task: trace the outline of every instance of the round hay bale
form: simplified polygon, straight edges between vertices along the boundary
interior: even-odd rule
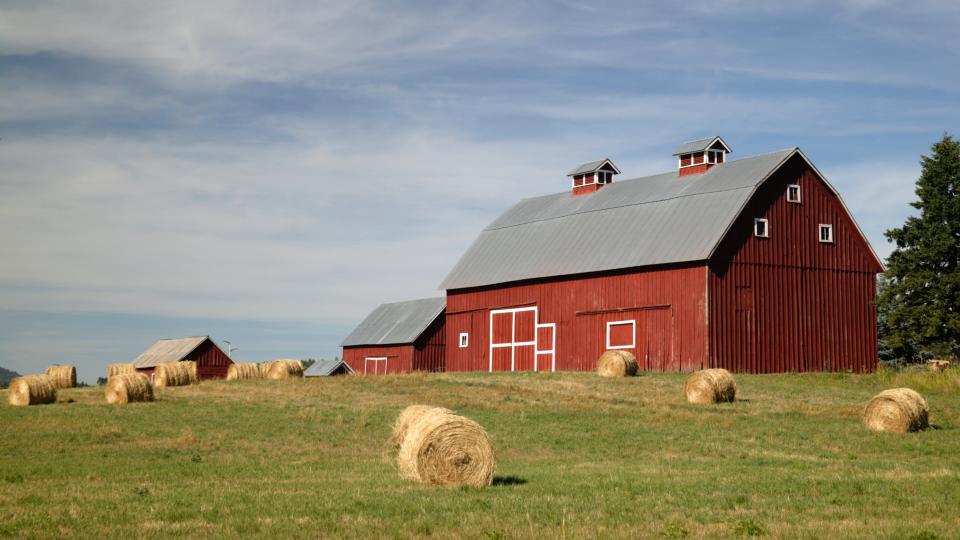
[[[265,361],[259,363],[258,366],[260,374],[260,378],[267,378],[271,367],[274,361]]]
[[[873,431],[905,433],[926,429],[929,424],[929,410],[926,402],[920,394],[910,388],[897,388],[883,391],[872,398],[865,408],[863,419],[866,426]]]
[[[40,404],[52,403],[56,401],[57,395],[56,388],[53,380],[48,375],[32,375],[28,376],[17,377],[10,382],[8,392],[8,400],[11,405],[18,406],[26,406]]]
[[[276,380],[283,379],[303,377],[304,368],[300,360],[282,359],[271,362],[267,374],[265,378]]]
[[[136,369],[132,363],[121,363],[119,364],[109,364],[108,367],[108,373],[107,371],[108,378],[118,375],[128,373],[136,373]]]
[[[145,375],[137,373],[124,373],[109,378],[106,387],[105,395],[107,403],[112,404],[123,404],[135,402],[149,402],[154,400],[153,388],[149,380]]]
[[[603,377],[618,377],[635,376],[638,370],[638,365],[635,356],[627,351],[614,349],[605,351],[598,360],[597,365],[598,374]]]
[[[409,425],[398,454],[398,465],[402,476],[424,484],[457,486],[466,485],[477,487],[489,486],[492,482],[495,469],[495,457],[488,435],[480,425],[470,419],[437,409],[424,412]]]
[[[187,378],[189,384],[194,384],[199,382],[199,379],[197,362],[193,361],[182,361],[178,363],[179,365],[180,369],[184,370],[185,375]]]
[[[399,449],[402,443],[405,438],[410,424],[428,412],[435,414],[441,413],[446,414],[454,414],[448,409],[424,405],[410,405],[402,411],[394,423],[392,435],[390,439],[391,444],[395,449]]]
[[[731,373],[724,369],[715,368],[702,370],[691,373],[686,382],[684,391],[688,402],[700,404],[710,404],[724,402],[734,402],[736,394],[736,388],[735,381]]]
[[[231,381],[238,380],[257,379],[261,378],[259,367],[257,364],[253,363],[244,364],[236,363],[232,363],[228,368],[226,380]]]
[[[45,372],[51,379],[56,388],[72,388],[76,387],[76,370],[74,366],[68,365],[49,366]]]
[[[190,376],[187,370],[186,366],[182,366],[180,362],[172,362],[168,363],[162,363],[157,365],[154,370],[154,387],[169,387],[186,385],[190,383]]]

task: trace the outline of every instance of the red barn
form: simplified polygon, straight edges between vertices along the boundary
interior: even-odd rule
[[[658,175],[613,183],[619,170],[606,158],[570,170],[571,191],[521,200],[482,231],[441,285],[447,292],[445,369],[452,371],[592,370],[604,349],[626,349],[636,356],[642,369],[672,371],[717,367],[752,373],[830,370],[874,371],[878,362],[874,280],[883,267],[837,192],[798,148],[729,161],[730,149],[719,136],[686,143],[675,154],[679,169]]]
[[[367,374],[407,373],[413,371],[442,371],[444,367],[444,298],[428,298],[380,305],[368,315],[341,344],[343,348],[343,359],[354,373]]]
[[[222,379],[226,377],[228,366],[234,362],[207,336],[197,336],[185,338],[159,340],[132,362],[138,372],[146,374],[152,378],[153,371],[158,364],[182,361],[193,361],[197,363],[198,375],[200,379]]]

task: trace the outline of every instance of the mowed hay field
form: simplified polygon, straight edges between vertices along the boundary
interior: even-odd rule
[[[737,376],[737,403],[703,406],[684,402],[684,374],[647,374],[631,378],[602,378],[592,373],[536,374],[433,374],[270,381],[204,382],[199,385],[157,389],[155,403],[105,405],[103,388],[61,390],[56,405],[11,407],[0,390],[0,536],[87,538],[95,537],[452,538],[957,538],[960,533],[960,381],[957,370],[946,374],[826,374]],[[389,437],[396,415],[412,402],[447,407],[482,424],[489,433],[498,456],[494,486],[485,489],[418,486],[400,478]],[[923,394],[930,405],[931,430],[909,435],[871,433],[859,419],[865,403],[882,389],[908,385]]]

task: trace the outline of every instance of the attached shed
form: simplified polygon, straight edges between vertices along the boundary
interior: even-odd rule
[[[443,298],[427,298],[402,302],[382,304],[367,316],[342,343],[344,360],[354,373],[363,374],[407,373],[413,371],[444,371],[444,342],[445,302]]]
[[[340,359],[317,359],[304,373],[305,377],[321,377],[351,374],[354,372],[347,363]]]
[[[718,136],[683,144],[676,152],[677,171],[613,183],[617,168],[606,158],[571,169],[571,191],[521,200],[485,228],[440,285],[447,292],[445,369],[449,371],[524,371],[591,370],[604,349],[623,349],[634,354],[643,370],[680,371],[714,367],[753,373],[831,370],[873,371],[877,366],[876,275],[884,268],[835,189],[798,147],[732,161],[726,158],[731,148]]]
[[[232,361],[208,336],[196,336],[186,338],[164,339],[159,340],[134,360],[133,364],[137,371],[151,376],[157,364],[184,361],[193,361],[197,363],[199,379],[222,379],[226,377],[228,368]]]

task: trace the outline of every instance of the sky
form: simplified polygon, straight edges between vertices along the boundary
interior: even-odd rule
[[[338,356],[338,342],[378,303],[443,294],[436,287],[480,230],[518,199],[567,190],[566,171],[579,163],[609,156],[628,179],[674,169],[673,149],[686,140],[720,134],[733,149],[731,159],[799,146],[837,188],[878,254],[885,258],[892,249],[882,234],[908,217],[920,158],[946,132],[960,136],[960,48],[955,47],[960,5],[954,1],[849,1],[523,2],[132,1],[0,2],[0,367],[34,373],[53,363],[74,363],[82,380],[93,383],[109,363],[130,361],[158,338],[204,335],[234,343],[236,361]]]

